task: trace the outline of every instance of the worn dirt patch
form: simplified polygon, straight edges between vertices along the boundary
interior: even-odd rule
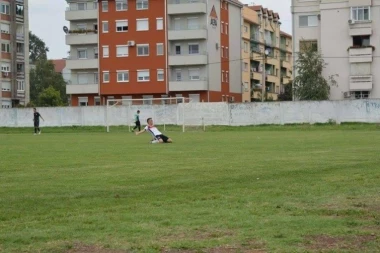
[[[347,236],[339,236],[333,237],[335,236],[321,235],[311,236],[306,237],[307,243],[306,248],[310,250],[320,251],[327,250],[342,249],[355,250],[359,250],[365,247],[366,243],[376,240],[376,236],[374,235]]]
[[[104,248],[99,246],[91,245],[76,244],[73,248],[68,250],[67,253],[128,253],[128,251],[119,250],[111,249]]]

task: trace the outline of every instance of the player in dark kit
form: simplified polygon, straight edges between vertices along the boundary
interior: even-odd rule
[[[135,120],[134,118],[135,122],[135,127],[133,129],[134,132],[138,127],[138,129],[140,132],[141,130],[140,116],[139,115],[140,113],[139,109],[135,115]]]
[[[39,119],[40,117],[43,121],[44,120],[42,116],[41,116],[39,112],[37,112],[36,108],[33,109],[34,113],[34,119],[33,117],[34,125],[34,131],[35,131],[34,135],[36,135],[38,131],[38,134],[41,134],[41,131],[39,125]]]

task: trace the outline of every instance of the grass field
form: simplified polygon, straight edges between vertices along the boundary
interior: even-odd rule
[[[0,252],[100,252],[104,253],[121,252],[380,252],[380,128],[375,125],[344,125],[340,126],[298,126],[276,127],[209,128],[210,132],[167,132],[175,140],[174,144],[148,144],[150,135],[135,136],[122,128],[111,128],[111,133],[104,133],[102,128],[43,129],[43,135],[33,136],[30,129],[0,129]]]

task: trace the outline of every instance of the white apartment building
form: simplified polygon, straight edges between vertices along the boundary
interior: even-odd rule
[[[97,9],[98,3],[93,0],[67,0],[68,6],[65,13],[66,20],[69,21],[69,30],[66,36],[66,44],[70,46],[70,55],[66,62],[66,69],[70,70],[71,75],[66,88],[67,95],[90,94],[99,94],[98,75],[98,7]]]
[[[305,43],[312,45],[321,52],[323,58],[328,65],[324,70],[323,73],[326,78],[331,75],[338,75],[335,78],[339,86],[331,88],[330,100],[380,98],[380,60],[377,46],[380,45],[380,0],[292,0],[293,28],[293,38],[294,58]],[[292,71],[296,75],[297,71]]]

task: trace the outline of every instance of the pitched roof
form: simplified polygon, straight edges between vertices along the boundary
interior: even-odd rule
[[[66,66],[66,60],[64,59],[58,59],[56,60],[52,60],[53,65],[54,63],[55,68],[55,72],[62,73],[63,70]]]

